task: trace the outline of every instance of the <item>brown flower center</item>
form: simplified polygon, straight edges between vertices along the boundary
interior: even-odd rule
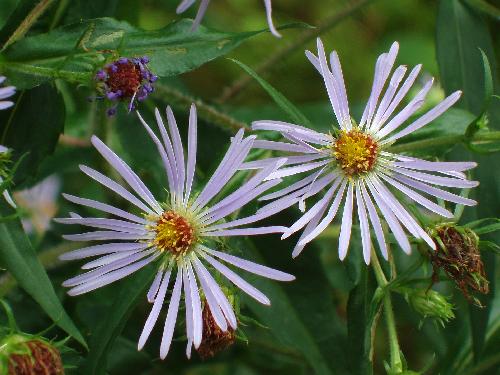
[[[109,87],[111,92],[121,92],[121,97],[132,97],[138,90],[141,85],[142,75],[139,68],[135,64],[130,61],[118,64],[114,64],[107,68],[108,78],[106,82]]]
[[[162,251],[168,251],[175,255],[182,255],[189,251],[192,245],[196,240],[195,230],[189,222],[183,217],[171,210],[164,212],[162,216],[157,221],[153,229],[157,233],[153,241],[153,242],[158,249]]]
[[[372,170],[376,161],[378,153],[378,145],[374,139],[369,135],[357,129],[354,129],[349,131],[342,130],[332,146],[332,154],[340,167],[346,175],[350,177],[366,173]]]

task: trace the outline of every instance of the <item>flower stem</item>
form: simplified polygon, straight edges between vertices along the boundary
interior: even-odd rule
[[[51,6],[54,0],[42,0],[35,6],[22,22],[5,43],[2,49],[3,52],[7,47],[21,39],[22,39],[27,32],[44,12]]]
[[[383,299],[384,313],[388,334],[390,349],[390,364],[391,370],[395,373],[403,372],[403,365],[400,353],[400,349],[397,335],[395,318],[392,306],[391,292],[387,290]],[[372,252],[372,262],[375,275],[378,285],[383,288],[388,284],[388,282],[382,269],[374,249]]]
[[[452,145],[459,143],[465,143],[466,141],[464,135],[454,135],[450,136],[444,136],[436,137],[392,146],[387,149],[390,151],[396,153],[412,151],[428,148]],[[490,132],[476,133],[469,142],[473,144],[483,142],[500,141],[500,131],[488,131]]]

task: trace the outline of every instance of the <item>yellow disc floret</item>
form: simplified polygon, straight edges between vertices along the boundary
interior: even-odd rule
[[[374,139],[369,135],[357,129],[347,131],[343,130],[341,131],[331,147],[333,156],[336,160],[339,166],[347,176],[351,177],[367,173],[373,169],[377,158],[378,150],[378,145]]]
[[[196,241],[196,235],[193,226],[183,217],[173,211],[169,210],[164,212],[161,217],[157,220],[156,225],[152,228],[156,235],[152,242],[161,251],[167,251],[176,256],[183,255],[188,252]]]

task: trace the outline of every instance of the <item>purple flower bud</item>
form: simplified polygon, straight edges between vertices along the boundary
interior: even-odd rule
[[[116,107],[112,107],[107,109],[106,113],[108,117],[113,117],[116,113],[117,112]]]
[[[127,64],[129,63],[129,59],[124,57],[123,57],[119,59],[118,62],[120,64]]]
[[[99,70],[96,74],[95,79],[98,80],[102,81],[106,80],[107,76],[107,73],[103,70]]]

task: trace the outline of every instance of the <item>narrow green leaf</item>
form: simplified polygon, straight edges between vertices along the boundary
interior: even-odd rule
[[[308,127],[312,127],[310,122],[301,111],[282,94],[261,77],[254,71],[249,67],[243,63],[235,59],[229,59],[238,65],[257,81],[271,97],[275,102],[290,118],[294,123],[300,125]]]
[[[19,3],[20,0],[2,0],[2,5],[0,8],[0,30],[4,27],[12,13],[13,13]]]
[[[497,21],[500,21],[500,9],[494,5],[487,2],[488,1],[482,0],[464,0],[466,4],[492,18]]]
[[[20,285],[41,307],[55,323],[79,342],[86,347],[85,340],[64,309],[56,294],[45,270],[39,261],[36,254],[23,230],[19,219],[0,222],[0,263],[10,272]],[[15,211],[2,199],[0,202],[0,214],[2,217],[14,215]]]
[[[122,282],[118,293],[111,307],[107,316],[101,317],[100,323],[93,332],[89,342],[90,350],[85,369],[85,375],[99,375],[107,373],[106,369],[107,357],[115,341],[122,331],[135,306],[141,299],[145,299],[146,291],[153,278],[156,273],[154,269],[155,264],[151,264],[131,276]]]
[[[160,30],[146,31],[138,29],[127,23],[108,18],[92,19],[59,28],[44,34],[28,37],[8,48],[0,59],[0,71],[8,75],[13,84],[21,88],[28,88],[58,78],[77,83],[90,84],[95,72],[109,60],[124,56],[149,56],[151,70],[160,77],[177,75],[196,68],[205,63],[228,53],[247,39],[263,31],[236,33],[220,32],[201,27],[195,32],[191,31],[192,21],[186,20],[175,22]]]

